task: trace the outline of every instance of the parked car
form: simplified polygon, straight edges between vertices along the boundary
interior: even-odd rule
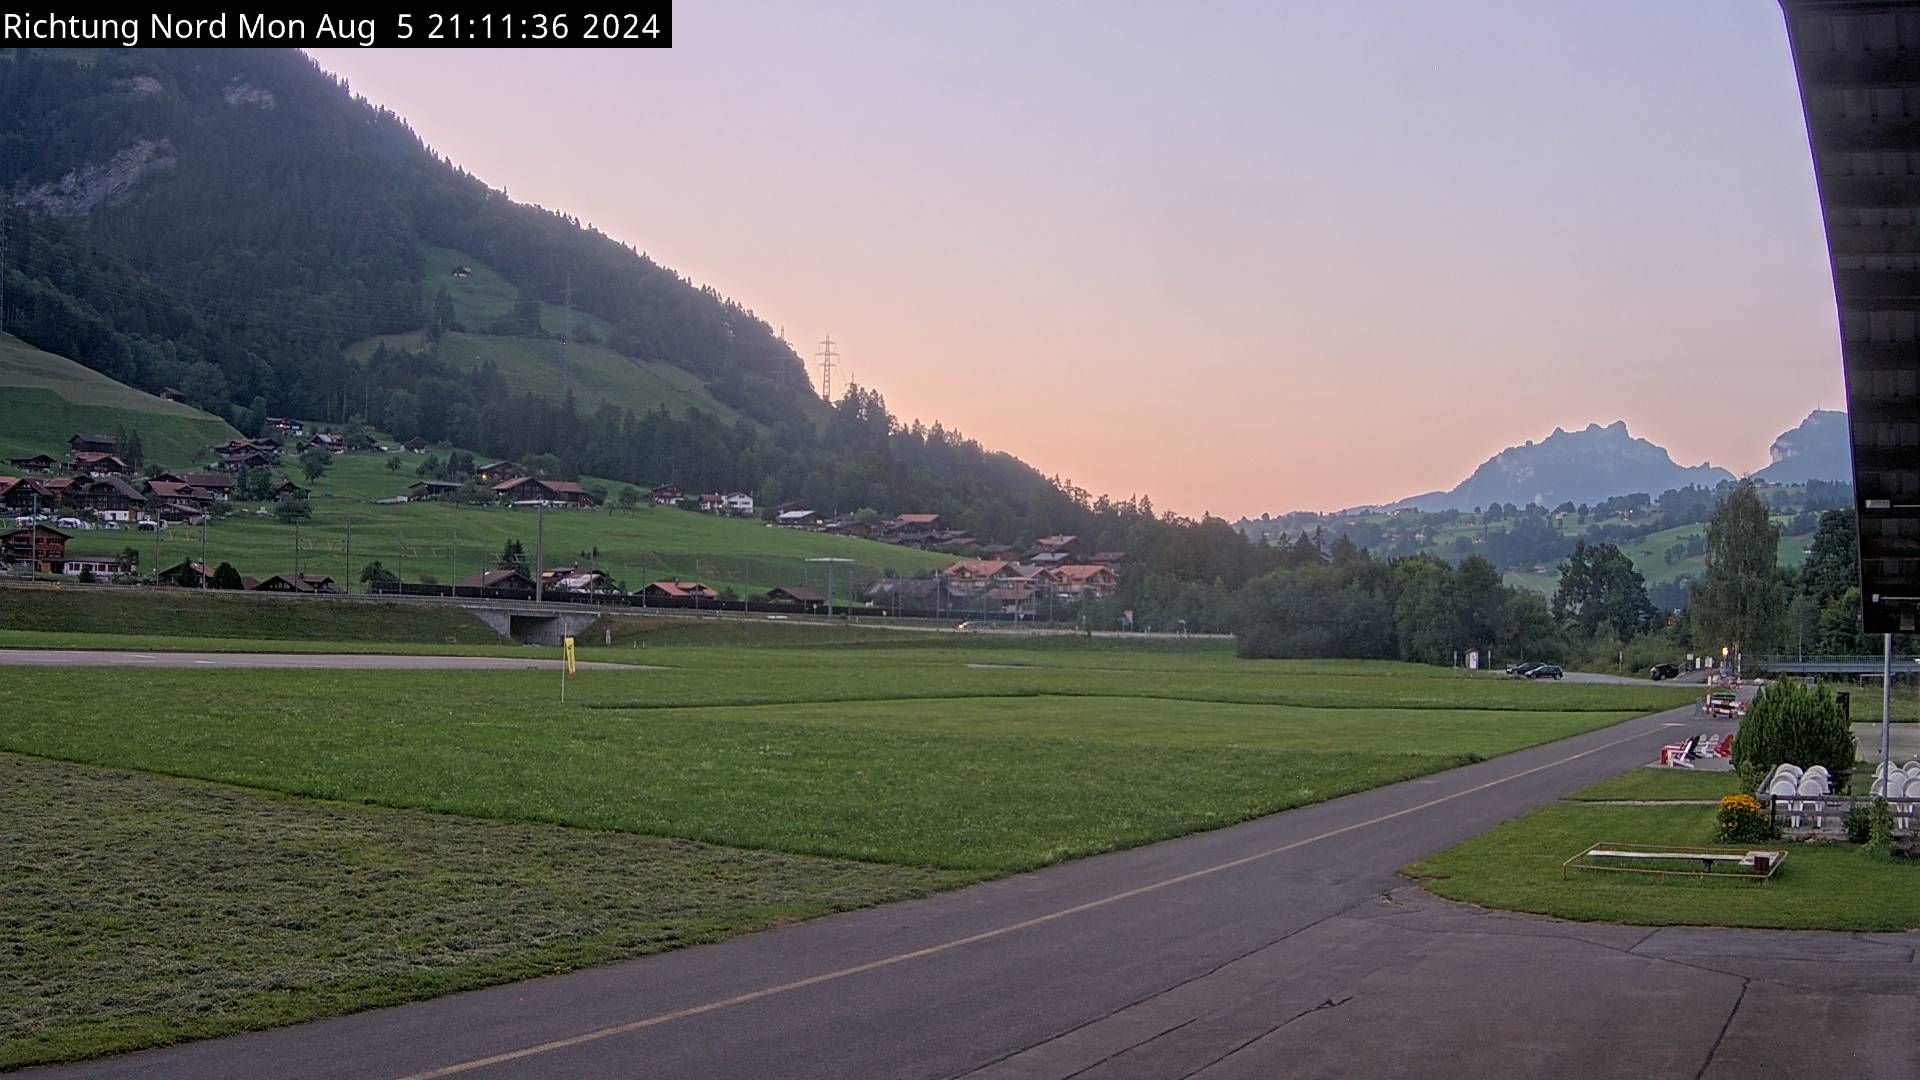
[[[1650,678],[1654,681],[1677,678],[1680,673],[1680,669],[1677,665],[1670,663],[1655,664],[1650,670]]]
[[[1702,710],[1712,717],[1735,718],[1742,716],[1746,710],[1746,704],[1739,700],[1737,693],[1731,690],[1715,690],[1709,694],[1702,704]]]
[[[1547,679],[1560,680],[1564,674],[1562,668],[1556,665],[1548,664],[1542,664],[1534,667],[1526,673],[1525,677],[1531,679]]]
[[[1506,673],[1511,676],[1526,677],[1535,669],[1542,666],[1542,662],[1524,662],[1506,668]]]

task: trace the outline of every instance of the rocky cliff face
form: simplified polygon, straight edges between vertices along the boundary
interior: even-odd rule
[[[177,160],[168,140],[138,140],[115,154],[107,161],[74,169],[56,181],[17,190],[13,195],[13,202],[33,212],[65,217],[84,216],[103,206],[112,205],[126,198],[149,175],[174,168]]]
[[[1841,411],[1815,410],[1795,428],[1781,434],[1770,446],[1770,465],[1751,474],[1754,479],[1777,483],[1803,483],[1809,480],[1850,481],[1852,476],[1847,415]]]

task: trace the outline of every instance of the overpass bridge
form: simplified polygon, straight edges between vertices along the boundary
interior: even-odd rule
[[[1883,657],[1878,655],[1863,656],[1810,656],[1806,657],[1776,656],[1747,657],[1744,662],[1747,668],[1779,675],[1809,675],[1832,674],[1881,676],[1884,663]],[[1895,676],[1920,674],[1920,658],[1894,656],[1890,669]]]

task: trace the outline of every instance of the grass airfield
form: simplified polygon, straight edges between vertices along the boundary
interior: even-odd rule
[[[1432,772],[1689,701],[1690,691],[1648,686],[1540,685],[1397,663],[1239,661],[1225,644],[824,631],[654,618],[580,654],[630,668],[581,672],[561,705],[555,672],[9,669],[0,683],[0,802],[26,844],[0,879],[0,939],[14,943],[0,974],[0,1066],[76,1058],[322,1016],[668,949],[1211,828]],[[15,628],[4,644],[31,644],[74,634]],[[439,641],[433,650],[490,652],[502,646]]]

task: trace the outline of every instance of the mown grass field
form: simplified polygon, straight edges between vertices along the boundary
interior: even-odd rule
[[[77,431],[113,435],[120,426],[139,431],[148,460],[179,467],[201,460],[207,446],[236,436],[237,432],[216,416],[130,388],[67,358],[44,352],[10,335],[0,334],[0,459],[43,453],[64,460],[69,437]]]
[[[1766,883],[1592,872],[1561,873],[1561,863],[1595,843],[1717,845],[1714,805],[1635,805],[1630,799],[1714,799],[1738,786],[1733,774],[1639,769],[1596,785],[1403,869],[1441,897],[1478,905],[1584,921],[1653,925],[1700,925],[1869,932],[1920,929],[1920,860],[1874,861],[1847,845],[1784,844],[1789,854],[1772,879]]]
[[[923,894],[966,877],[923,868],[813,859],[655,838],[335,804],[0,754],[0,807],[9,835],[0,887],[0,1069],[223,1034],[524,978],[687,945],[835,911]]]
[[[281,523],[263,507],[247,504],[207,527],[206,553],[209,563],[232,562],[240,572],[260,577],[293,570],[297,539],[300,569],[352,582],[357,591],[360,569],[375,560],[413,582],[428,576],[444,584],[494,566],[507,539],[521,540],[531,559],[539,527],[533,510],[463,506],[443,502],[379,505],[374,501],[403,493],[421,457],[403,453],[400,472],[386,470],[387,454],[359,453],[336,457],[329,472],[313,485],[313,519],[296,528]],[[756,520],[730,519],[671,508],[644,506],[636,509],[554,510],[545,514],[544,566],[595,564],[636,590],[663,576],[696,579],[746,595],[759,595],[775,585],[803,585],[824,591],[826,569],[808,558],[833,557],[854,560],[834,567],[836,600],[844,603],[853,590],[892,571],[901,577],[950,565],[953,557],[870,541],[772,528]],[[201,556],[202,536],[199,528],[175,527],[159,533],[95,530],[76,533],[67,548],[74,554],[116,555],[129,545],[139,550],[141,567],[163,567]]]
[[[30,826],[31,846],[1,867],[0,1062],[21,1064],[287,1022],[667,948],[1209,828],[1462,764],[1690,699],[1672,688],[1533,684],[1397,663],[1237,661],[1227,645],[918,634],[876,638],[856,626],[797,640],[791,628],[661,619],[581,655],[647,665],[581,672],[560,705],[557,673],[15,668],[0,679],[0,811]]]

